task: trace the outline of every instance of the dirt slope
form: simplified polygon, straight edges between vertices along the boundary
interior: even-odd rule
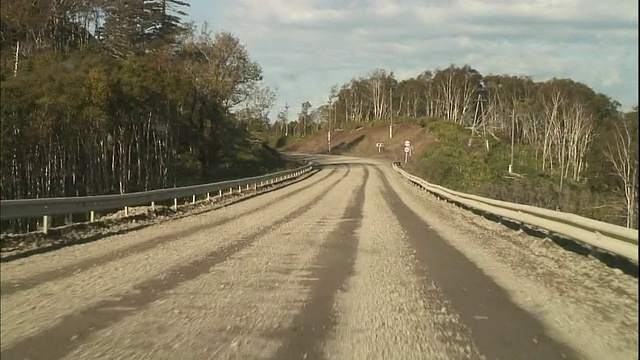
[[[406,140],[410,141],[413,147],[412,153],[417,160],[416,154],[421,154],[431,142],[435,139],[428,134],[425,127],[403,124],[395,124],[393,138],[389,140],[389,125],[382,125],[368,126],[353,130],[333,131],[332,136],[332,154],[351,155],[356,156],[382,158],[394,161],[402,161],[404,157],[403,147]],[[296,139],[279,150],[287,152],[297,152],[314,154],[328,152],[327,133],[322,133],[306,139]],[[378,155],[377,142],[384,142],[384,147]]]

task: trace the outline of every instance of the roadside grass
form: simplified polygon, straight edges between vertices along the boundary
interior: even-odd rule
[[[409,170],[428,181],[451,189],[495,199],[573,213],[583,216],[624,226],[624,209],[621,205],[620,195],[612,191],[595,191],[588,181],[575,182],[570,179],[564,179],[561,192],[559,173],[541,169],[541,163],[532,147],[524,144],[514,145],[513,175],[508,172],[511,154],[510,142],[488,137],[489,145],[488,152],[484,140],[479,137],[471,137],[471,131],[459,125],[435,119],[424,118],[412,121],[425,127],[437,140],[422,153],[418,162],[408,165]]]

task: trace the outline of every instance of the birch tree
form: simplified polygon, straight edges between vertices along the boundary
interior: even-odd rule
[[[613,138],[611,142],[607,144],[605,152],[606,156],[612,165],[616,176],[621,180],[626,208],[626,227],[631,228],[638,228],[638,120],[637,111],[627,116],[627,118],[617,122],[614,126]]]

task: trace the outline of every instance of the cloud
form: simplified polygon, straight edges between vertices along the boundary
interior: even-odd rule
[[[234,33],[246,44],[251,55],[263,68],[265,82],[273,88],[279,87],[278,107],[283,107],[285,102],[298,105],[307,100],[315,104],[325,103],[330,87],[367,74],[371,69],[379,67],[395,73],[398,79],[415,76],[423,71],[446,67],[451,64],[461,65],[468,64],[484,74],[528,75],[539,81],[554,77],[572,78],[608,95],[621,102],[626,110],[637,104],[638,90],[638,2],[627,0],[597,1],[593,0],[329,0],[217,0],[211,21],[217,27]],[[192,10],[201,13],[197,19],[202,19],[207,0],[194,0]]]

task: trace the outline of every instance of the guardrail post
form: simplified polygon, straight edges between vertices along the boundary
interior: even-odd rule
[[[176,212],[177,211],[178,205],[178,199],[176,198],[172,199],[174,200],[173,208]]]
[[[254,192],[257,192],[257,183],[252,184],[254,185],[253,188]]]
[[[90,214],[90,221],[91,223],[95,222],[95,211],[91,211]]]
[[[192,204],[195,204],[196,202],[196,195],[193,195],[192,198]]]
[[[241,194],[242,194],[241,184],[240,186],[239,184],[238,189],[238,193]]]
[[[233,195],[233,188],[230,188],[230,190],[229,194],[232,195]]]
[[[219,191],[219,196],[221,199],[223,195],[222,190],[221,188]]]
[[[155,211],[156,210],[155,205],[155,201],[152,201],[151,204],[151,211]]]
[[[206,197],[207,201],[210,201],[210,194],[211,193],[207,192]]]
[[[127,206],[124,207],[124,212],[125,216],[128,216],[129,214],[129,207]]]
[[[43,218],[43,225],[42,230],[44,234],[48,234],[49,222],[49,217],[48,215],[44,215]]]

